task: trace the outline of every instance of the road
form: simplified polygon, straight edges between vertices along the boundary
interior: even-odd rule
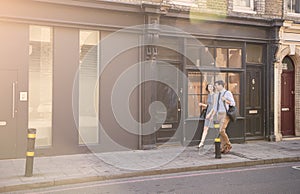
[[[287,194],[300,194],[300,163],[281,163],[283,164],[257,166],[241,168],[223,169],[215,170],[199,171],[151,176],[139,177],[106,181],[93,182],[80,184],[67,185],[33,190],[29,191],[20,191],[14,193],[40,193],[63,194],[74,194],[78,193],[95,194],[104,193],[109,194],[132,193],[136,193],[140,194],[145,193],[206,193],[224,193],[233,194],[237,193],[248,194],[258,193]]]

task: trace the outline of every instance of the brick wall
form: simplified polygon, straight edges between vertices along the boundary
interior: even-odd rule
[[[208,9],[212,11],[217,11],[217,13],[226,14],[227,12],[227,6],[228,0],[207,0],[206,4],[207,8]]]
[[[285,0],[266,0],[265,3],[265,14],[270,17],[275,18],[279,18],[281,17],[283,13],[282,14],[282,9],[283,1]]]
[[[256,0],[254,3],[254,10],[258,13],[256,14],[263,15],[265,14],[266,1],[269,1],[267,0]]]

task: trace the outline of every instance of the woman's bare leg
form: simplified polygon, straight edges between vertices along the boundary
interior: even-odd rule
[[[202,137],[200,143],[198,147],[200,147],[204,145],[204,142],[206,138],[208,132],[208,128],[206,125],[203,129]]]

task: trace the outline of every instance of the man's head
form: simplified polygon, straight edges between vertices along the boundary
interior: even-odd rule
[[[223,80],[219,80],[214,82],[215,86],[215,88],[218,90],[216,91],[221,91],[224,87],[225,84]]]

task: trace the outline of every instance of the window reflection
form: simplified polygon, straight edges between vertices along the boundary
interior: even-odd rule
[[[99,97],[99,92],[97,80],[98,78],[99,64],[98,55],[99,31],[80,30],[80,60],[79,83],[79,144],[87,144],[98,143],[98,136],[99,138],[98,129],[98,117],[99,109],[98,111],[99,103],[98,101]]]
[[[206,90],[205,89],[208,83],[213,83],[217,80],[224,80],[225,82],[225,88],[232,92],[233,95],[236,102],[236,106],[240,109],[240,73],[235,73],[221,72],[215,73],[217,72],[205,72],[189,71],[188,74],[189,83],[188,84],[189,89],[188,90],[188,116],[191,117],[199,117],[201,109],[200,105],[199,107],[199,102],[206,103],[208,94]]]
[[[157,66],[157,70],[158,80],[160,80],[163,82],[157,82],[156,87],[157,98],[156,100],[163,103],[165,107],[158,107],[156,117],[157,115],[157,120],[161,122],[179,122],[178,111],[180,107],[180,105],[179,100],[177,95],[178,89],[178,79],[179,81],[178,75],[179,77],[178,72],[175,76],[170,76],[170,71],[175,67],[171,67],[168,65],[163,64],[165,63],[158,63]],[[173,64],[174,66],[178,68],[178,64]],[[166,116],[166,120],[161,120]],[[163,83],[168,83],[168,86],[167,84]]]
[[[214,48],[208,47],[201,47],[201,66],[214,66]]]
[[[216,66],[219,67],[225,67],[223,68],[227,67],[227,58],[228,56],[227,49],[223,48],[216,48]]]
[[[208,92],[206,90],[206,86],[210,83],[212,83],[213,84],[215,80],[215,74],[212,72],[202,72],[202,86],[201,90],[203,94],[208,94]]]
[[[241,68],[242,66],[242,53],[241,49],[229,49],[229,67],[232,68]]]
[[[226,80],[226,73],[216,73],[215,76],[215,80],[222,80],[226,82],[227,78]]]
[[[188,72],[188,109],[188,113],[189,117],[195,117],[199,115],[200,115],[200,111],[199,106],[201,90],[200,85],[200,72]]]
[[[240,94],[240,74],[234,73],[229,73],[228,76],[228,90],[229,90],[234,94]]]
[[[29,65],[29,114],[29,118],[28,122],[29,128],[37,128],[36,146],[50,146],[52,143],[52,90],[53,68],[53,35],[52,28],[43,26],[30,26],[29,35],[30,42]]]
[[[249,63],[260,63],[258,64],[262,63],[262,59],[263,47],[261,45],[247,44],[246,49],[246,62]]]
[[[191,46],[191,45],[187,47],[187,49],[186,56],[188,60],[192,62],[192,64],[189,63],[189,65],[193,66],[195,65],[199,67],[200,65],[200,51],[199,47],[195,46]]]

